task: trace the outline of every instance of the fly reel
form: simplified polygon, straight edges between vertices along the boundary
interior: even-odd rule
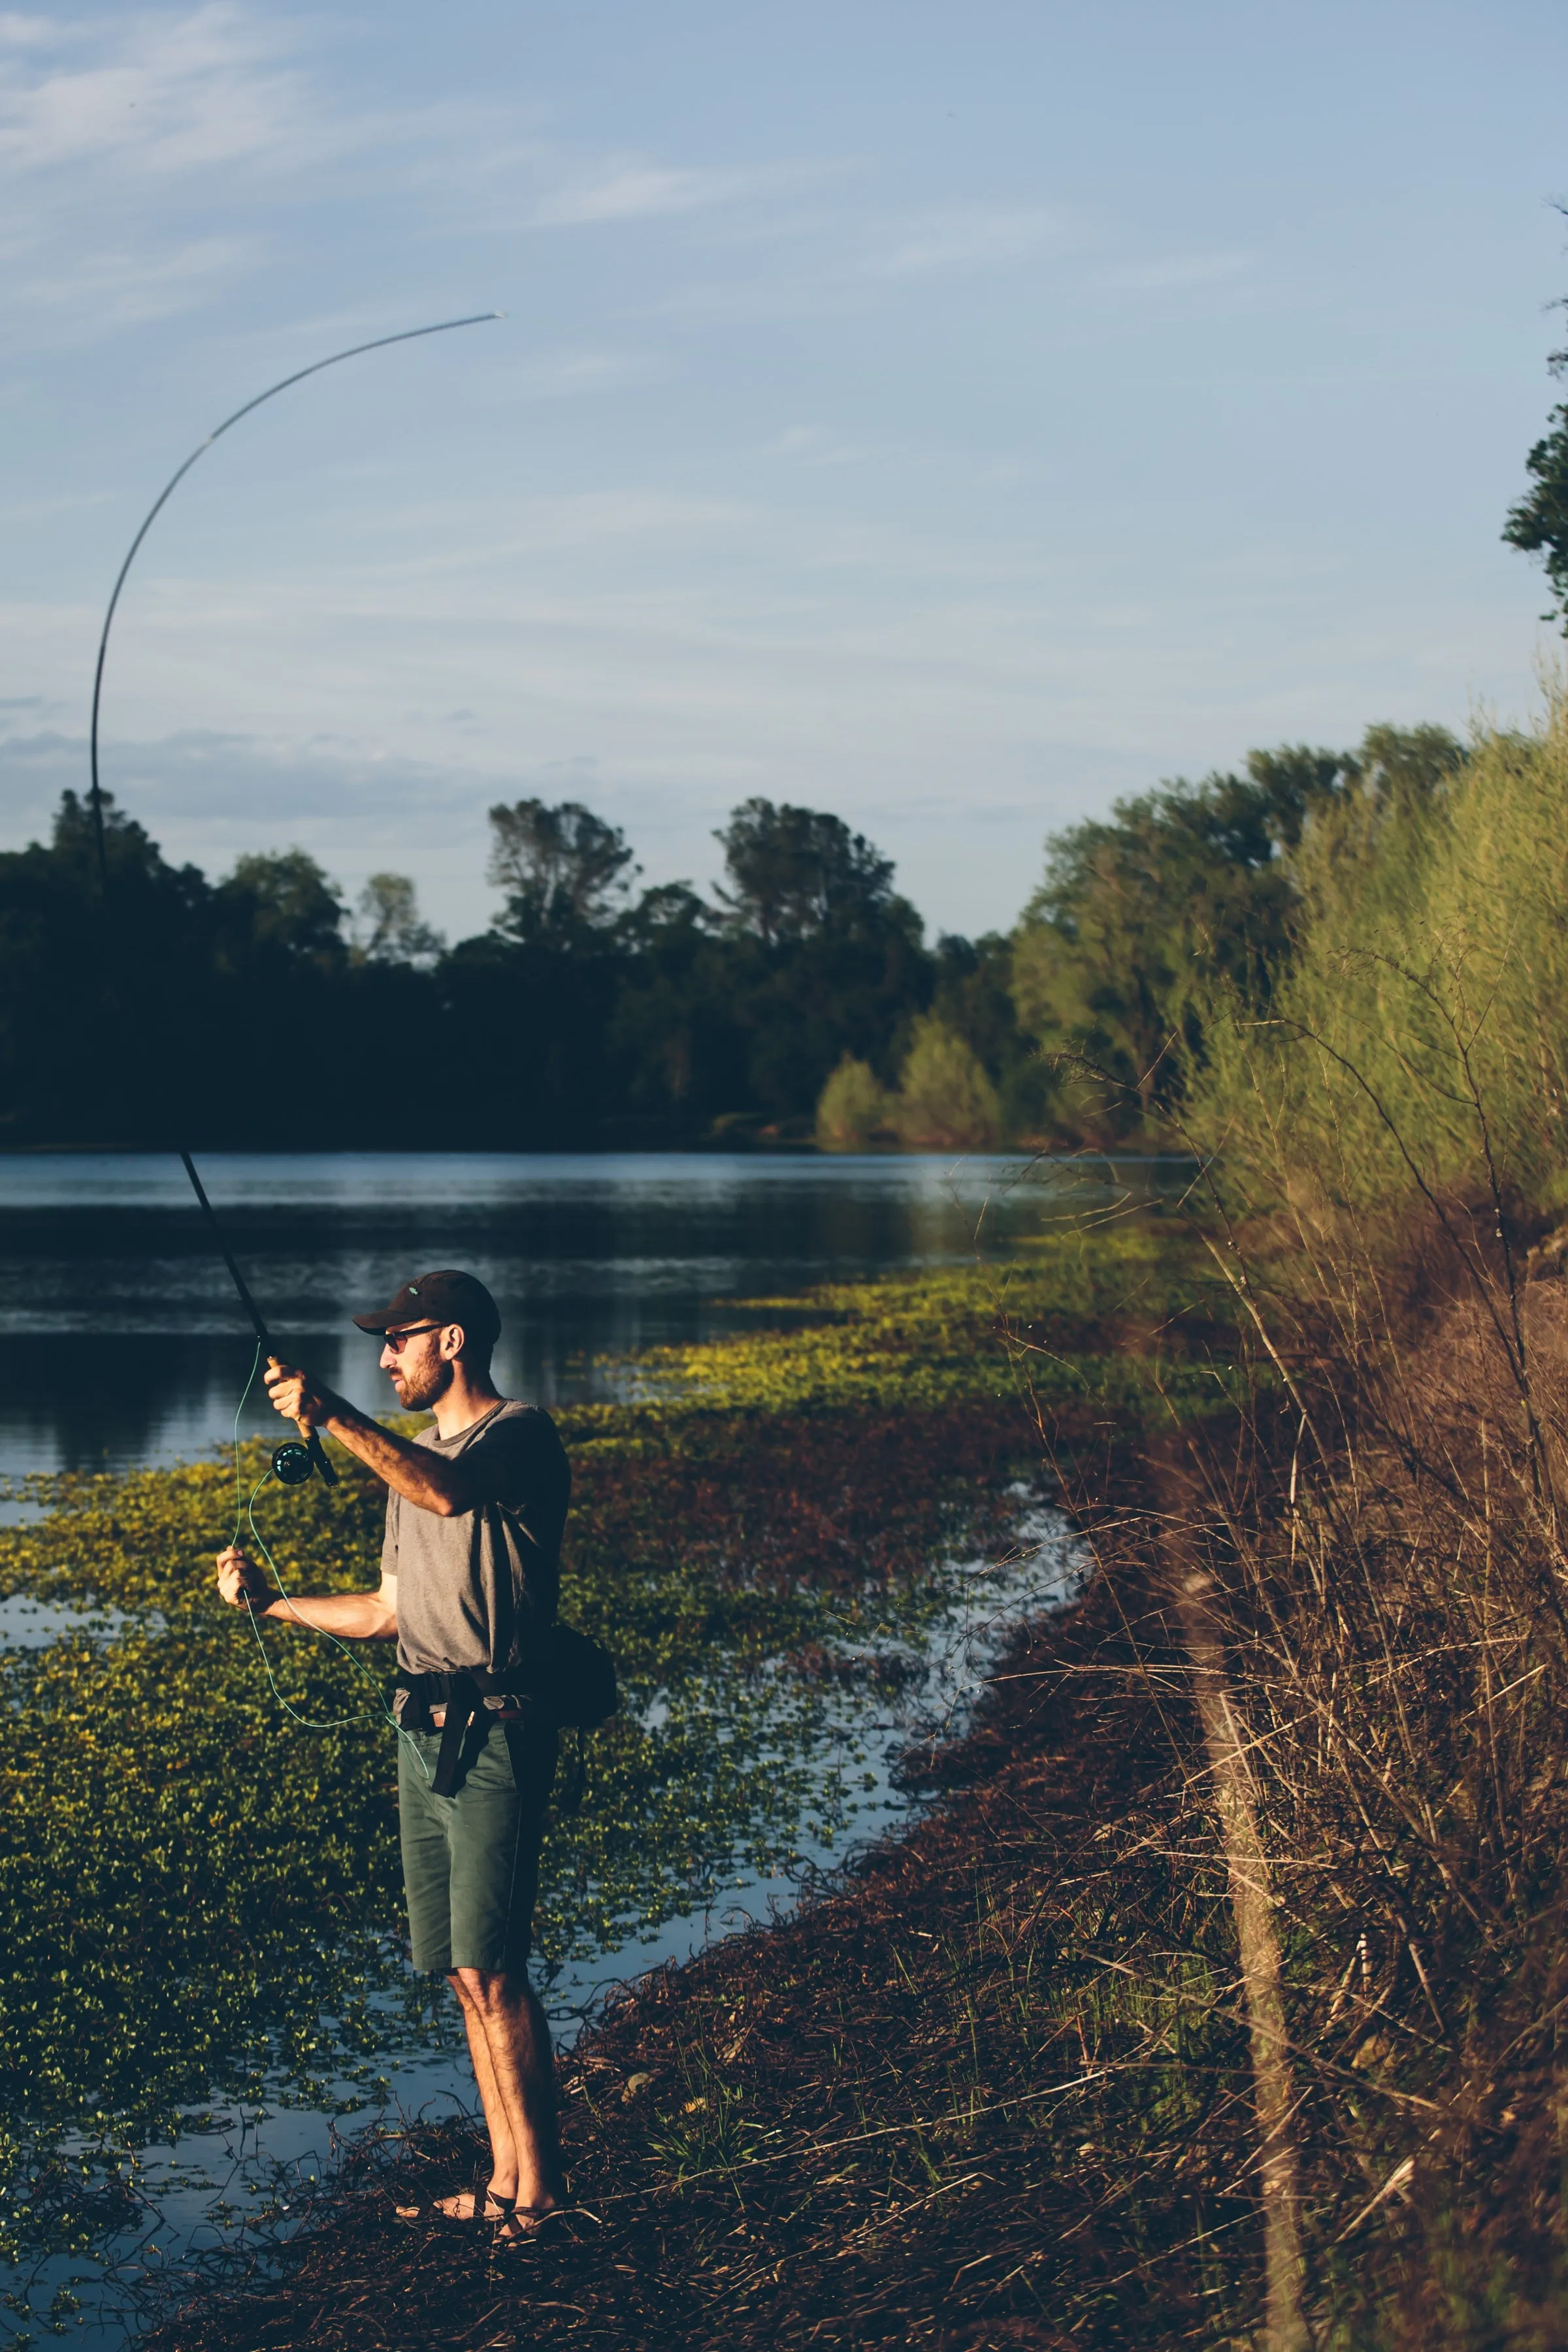
[[[315,1458],[309,1444],[298,1440],[283,1441],[274,1448],[271,1457],[272,1475],[284,1486],[292,1486],[302,1485],[310,1480],[315,1469]]]

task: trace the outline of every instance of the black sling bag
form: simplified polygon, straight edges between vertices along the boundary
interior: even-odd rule
[[[503,1696],[518,1700],[532,1721],[552,1728],[576,1728],[580,1736],[618,1711],[619,1696],[613,1658],[603,1644],[568,1625],[555,1622],[532,1647],[528,1664],[498,1675],[478,1668],[450,1673],[397,1673],[396,1687],[407,1695],[398,1721],[404,1729],[432,1733],[431,1707],[444,1706],[446,1712],[432,1792],[443,1796],[454,1794],[465,1740],[487,1697]]]

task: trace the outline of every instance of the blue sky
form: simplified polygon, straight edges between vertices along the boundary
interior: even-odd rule
[[[38,832],[63,782],[82,782],[92,657],[104,600],[136,523],[174,464],[240,400],[344,342],[492,306],[506,320],[349,363],[274,402],[205,456],[153,530],[121,606],[105,691],[104,779],[174,854],[221,872],[241,851],[301,843],[352,892],[375,866],[414,873],[430,917],[455,934],[487,919],[485,807],[525,793],[582,799],[627,830],[650,880],[714,874],[713,825],[752,792],[836,809],[881,845],[934,929],[1009,924],[1038,874],[1045,832],[1165,776],[1236,762],[1250,743],[1353,741],[1368,720],[1527,716],[1552,647],[1540,572],[1497,537],[1549,406],[1566,259],[1568,23],[1559,6],[963,0],[402,5],[369,15],[249,5],[0,13],[0,842]]]

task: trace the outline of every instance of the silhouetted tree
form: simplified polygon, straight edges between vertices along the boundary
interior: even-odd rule
[[[497,804],[489,811],[493,840],[486,877],[505,891],[506,906],[495,927],[504,936],[524,944],[547,940],[569,942],[574,935],[606,929],[623,910],[631,877],[638,871],[623,833],[574,801],[551,806],[537,799],[522,799],[511,804]]]
[[[808,939],[827,929],[878,923],[893,906],[893,863],[836,815],[754,797],[733,811],[729,825],[714,834],[723,849],[729,883],[715,892],[735,929],[751,931],[770,946]]]
[[[416,884],[410,877],[392,873],[376,873],[369,877],[357,901],[356,950],[360,960],[372,963],[429,965],[445,950],[445,939],[419,918]]]
[[[221,1035],[219,995],[213,983],[215,894],[197,868],[171,866],[142,826],[103,795],[108,893],[101,887],[93,822],[86,801],[68,790],[55,816],[50,843],[0,856],[0,1130],[18,1140],[142,1141],[180,1118],[189,1099],[194,1075],[199,1091]]]
[[[805,1139],[823,1088],[838,1073],[822,1133],[839,1141],[864,1134],[901,1076],[908,1135],[1052,1137],[1068,1129],[1047,1049],[1079,1045],[1147,1108],[1180,1077],[1167,1041],[1201,1054],[1205,988],[1217,977],[1260,1005],[1339,861],[1361,857],[1458,773],[1465,753],[1443,729],[1379,727],[1350,755],[1293,746],[1248,755],[1245,773],[1166,785],[1050,839],[1045,881],[1014,936],[924,944],[921,917],[895,889],[892,860],[832,813],[751,798],[721,832],[726,873],[713,901],[679,882],[634,893],[635,859],[622,832],[579,803],[522,800],[493,809],[490,875],[506,895],[499,921],[447,950],[420,917],[412,879],[379,872],[364,886],[351,937],[340,892],[301,848],[243,856],[221,885],[166,860],[142,826],[106,798],[107,895],[100,886],[90,810],[77,793],[63,794],[48,842],[0,856],[0,1135],[21,1142],[544,1148],[693,1143],[752,1131]],[[461,1117],[447,1117],[408,1085],[408,1070],[438,1070]]]
[[[342,929],[345,907],[321,866],[310,854],[297,847],[282,852],[243,855],[219,889],[227,936],[268,961],[309,962],[323,972],[338,970],[346,961],[347,949]]]
[[[1542,617],[1558,619],[1568,635],[1568,402],[1552,411],[1546,434],[1530,450],[1525,467],[1533,483],[1531,491],[1510,510],[1502,535],[1505,542],[1542,557],[1557,610]],[[1568,375],[1568,349],[1551,354],[1548,364],[1553,375]]]

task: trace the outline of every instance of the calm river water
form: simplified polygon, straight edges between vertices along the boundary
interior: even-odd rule
[[[820,1281],[997,1254],[1072,1203],[1087,1206],[1174,1173],[1158,1163],[984,1158],[682,1155],[208,1155],[197,1164],[269,1328],[361,1405],[391,1409],[374,1344],[347,1328],[352,1311],[383,1303],[405,1278],[439,1265],[466,1266],[490,1285],[506,1320],[498,1369],[502,1387],[542,1403],[605,1393],[613,1376],[593,1360],[660,1342],[700,1339],[745,1320],[727,1300],[795,1293]],[[253,1350],[245,1322],[174,1155],[0,1156],[0,1475],[191,1457],[228,1436]]]

